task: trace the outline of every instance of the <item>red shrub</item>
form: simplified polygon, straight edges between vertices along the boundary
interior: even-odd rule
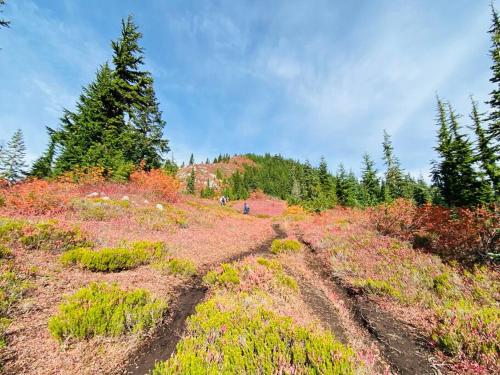
[[[412,238],[415,227],[415,220],[417,211],[417,207],[412,201],[405,199],[398,199],[391,203],[378,206],[371,210],[370,215],[372,223],[373,223],[378,231],[384,234],[395,236],[408,240]]]
[[[170,202],[175,202],[178,198],[179,183],[178,180],[159,169],[154,169],[149,172],[141,171],[136,171],[131,174],[130,178],[131,182],[135,185],[142,191],[150,192],[160,198]]]
[[[467,208],[448,209],[440,206],[426,205],[419,207],[409,200],[399,199],[390,204],[377,207],[371,211],[371,221],[380,233],[398,237],[402,239],[412,241],[416,247],[421,247],[447,258],[465,261],[470,261],[485,257],[488,253],[493,252],[498,248],[499,232],[498,234],[499,220],[498,206],[492,209],[480,208],[471,209]]]
[[[437,206],[425,205],[417,210],[417,215],[416,220],[418,231],[416,234],[416,239],[422,238],[429,249],[442,256],[449,258],[455,258],[461,260],[473,260],[484,257],[489,253],[498,249],[499,232],[498,234],[499,222],[499,214],[496,207],[492,210],[480,207],[473,209],[463,208],[453,209],[453,210]]]

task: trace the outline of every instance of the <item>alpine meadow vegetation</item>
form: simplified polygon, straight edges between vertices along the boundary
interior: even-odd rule
[[[500,373],[500,199],[500,20],[494,4],[491,5],[491,92],[486,103],[470,95],[470,115],[464,118],[453,104],[436,93],[435,118],[427,121],[437,131],[429,176],[413,176],[414,166],[401,156],[398,130],[393,123],[379,128],[379,157],[359,149],[360,167],[317,154],[318,160],[300,160],[279,154],[225,153],[205,158],[204,150],[211,148],[201,142],[194,153],[179,146],[182,164],[174,159],[159,98],[180,87],[158,87],[152,72],[163,78],[184,72],[168,71],[145,57],[153,42],[145,40],[133,15],[122,19],[118,36],[110,43],[109,61],[103,61],[70,108],[62,110],[59,123],[46,125],[47,145],[35,161],[28,149],[34,135],[15,128],[0,141],[0,373],[13,374],[67,373],[238,374],[377,374],[408,373],[420,373],[481,374]],[[17,21],[5,9],[6,0],[0,0],[0,33],[12,31]],[[172,122],[182,117],[181,104],[172,99],[166,101],[172,109]],[[207,20],[201,18],[191,27],[204,29]],[[175,42],[168,54],[177,60],[178,47]],[[178,123],[170,134],[180,140]],[[174,21],[173,28],[185,28]],[[281,139],[269,139],[282,145]]]

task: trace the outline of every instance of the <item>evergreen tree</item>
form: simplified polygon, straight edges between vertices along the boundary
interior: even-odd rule
[[[304,172],[303,171],[302,192],[303,193],[302,198],[305,200],[313,200],[318,197],[321,189],[320,185],[319,176],[315,173],[313,168],[309,162],[310,161],[306,161],[303,168]]]
[[[432,195],[428,185],[427,185],[422,176],[420,176],[417,180],[413,190],[413,198],[416,203],[420,206],[431,202],[432,200]]]
[[[50,177],[52,173],[52,167],[55,151],[55,142],[52,136],[53,130],[47,127],[47,130],[49,134],[49,145],[47,151],[38,159],[34,163],[29,174],[31,176],[41,178]]]
[[[445,203],[450,206],[466,206],[478,204],[486,199],[487,191],[486,186],[475,169],[474,166],[475,160],[471,143],[466,136],[461,133],[457,115],[449,103],[446,109],[443,103],[438,97],[438,114],[437,121],[439,126],[438,135],[438,144],[435,149],[438,153],[441,161],[433,162],[432,176],[434,184],[438,189]]]
[[[23,134],[21,129],[18,129],[14,134],[3,151],[3,156],[0,167],[0,177],[6,179],[12,183],[19,181],[26,175],[26,170],[27,166],[25,161],[26,149],[24,142]]]
[[[208,157],[207,158],[205,162],[205,164],[210,164],[210,161]]]
[[[493,61],[491,68],[493,75],[490,81],[495,85],[495,89],[490,94],[490,99],[487,103],[490,105],[491,109],[488,119],[489,120],[488,125],[487,132],[489,139],[494,146],[494,151],[497,155],[500,150],[500,20],[497,12],[492,3],[491,5],[492,11],[492,24],[489,31],[491,39],[492,45],[490,52],[491,57]]]
[[[196,177],[194,168],[193,167],[187,181],[187,193],[193,195],[195,194]]]
[[[319,182],[323,191],[328,191],[331,187],[331,182],[330,177],[328,171],[328,167],[326,162],[323,156],[322,155],[319,166],[318,171]]]
[[[189,165],[194,165],[195,162],[193,153],[192,153],[189,160]]]
[[[438,154],[441,160],[437,161],[432,161],[432,180],[434,185],[439,191],[444,203],[449,204],[454,200],[455,190],[456,190],[455,183],[456,185],[454,170],[453,171],[452,138],[449,129],[448,120],[445,106],[441,99],[437,96],[437,115],[436,120],[439,127],[437,145],[434,149]]]
[[[357,205],[357,181],[355,175],[351,170],[348,174],[343,165],[344,164],[340,164],[337,174],[337,187],[336,191],[338,200],[339,203],[344,206],[353,207]]]
[[[367,206],[371,206],[376,204],[379,200],[380,188],[379,180],[377,176],[377,171],[375,168],[375,163],[366,152],[363,156],[363,163],[361,180],[362,188],[362,201],[363,205]]]
[[[399,160],[394,156],[394,152],[391,139],[389,134],[384,130],[383,153],[383,159],[386,166],[385,181],[385,187],[387,194],[388,199],[391,200],[398,198],[403,197],[403,181],[402,172],[400,167]]]
[[[162,113],[159,108],[159,102],[157,101],[153,86],[153,82],[150,76],[145,90],[144,105],[138,109],[133,106],[133,112],[132,131],[134,140],[129,157],[135,164],[138,161],[144,165],[146,169],[157,168],[161,166],[163,159],[163,155],[169,151],[168,142],[163,136],[163,129],[166,123],[162,118]]]
[[[175,177],[179,168],[173,159],[171,160],[166,160],[165,164],[163,165],[163,169],[170,175]]]
[[[5,19],[0,18],[0,27],[9,27],[11,22]],[[3,13],[3,9],[2,11],[1,8],[5,6],[6,2],[5,0],[0,0],[0,10],[0,14]]]
[[[477,142],[476,150],[476,158],[480,163],[482,169],[489,179],[496,197],[500,197],[500,169],[497,164],[498,156],[495,152],[493,147],[490,144],[490,140],[486,135],[482,127],[482,123],[481,119],[482,115],[478,111],[477,104],[471,97],[472,105],[472,112],[470,116],[473,122],[473,129],[475,133]]]
[[[168,151],[168,142],[161,136],[165,125],[153,87],[153,80],[149,72],[139,70],[143,64],[143,51],[139,44],[141,36],[131,16],[127,20],[123,20],[121,34],[117,41],[112,41],[113,55],[113,69],[106,62],[97,72],[95,81],[84,88],[74,112],[65,110],[59,128],[50,135],[49,148],[56,148],[58,152],[53,164],[53,173],[59,174],[79,166],[102,166],[106,173],[117,178],[126,178],[135,165],[147,169],[161,167],[163,159],[163,154]],[[45,168],[37,168],[40,173],[44,172]],[[49,149],[45,155],[52,154]]]
[[[474,157],[471,143],[464,134],[460,133],[460,127],[458,123],[458,117],[450,104],[448,103],[449,121],[452,138],[451,147],[451,151],[453,158],[453,163],[452,167],[454,171],[456,180],[453,200],[450,203],[457,206],[472,205],[479,204],[484,199],[483,194],[484,185],[480,182],[478,174],[474,168],[475,159]]]

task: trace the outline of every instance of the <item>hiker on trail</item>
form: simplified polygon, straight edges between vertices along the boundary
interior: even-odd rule
[[[248,213],[249,215],[250,209],[250,208],[248,204],[246,203],[248,202],[244,202],[243,210],[243,214],[247,215]]]
[[[224,196],[222,196],[219,201],[220,201],[221,206],[225,206],[225,205],[227,201],[226,197]]]

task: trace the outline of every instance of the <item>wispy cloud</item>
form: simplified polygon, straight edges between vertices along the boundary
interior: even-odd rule
[[[291,157],[316,161],[324,154],[334,170],[340,161],[358,171],[362,153],[367,151],[379,160],[382,129],[393,133],[396,150],[404,166],[411,171],[427,171],[434,140],[434,94],[438,92],[452,101],[460,112],[468,112],[468,95],[473,92],[481,102],[489,92],[488,50],[489,1],[456,0],[452,3],[427,1],[334,2],[318,0],[311,3],[298,1],[254,2],[249,3],[212,1],[199,4],[154,1],[140,5],[130,0],[101,3],[96,2],[50,1],[42,4],[27,0],[11,1],[7,14],[13,19],[13,29],[0,34],[0,70],[10,72],[0,90],[0,126],[10,131],[15,127],[24,127],[29,135],[28,144],[36,153],[42,149],[44,140],[40,133],[41,125],[56,123],[61,107],[72,106],[81,86],[91,81],[98,65],[109,57],[109,40],[117,35],[120,16],[134,12],[144,34],[147,65],[155,75],[157,92],[167,121],[166,133],[178,158],[187,158],[191,151],[204,157],[224,152],[279,152]]]

